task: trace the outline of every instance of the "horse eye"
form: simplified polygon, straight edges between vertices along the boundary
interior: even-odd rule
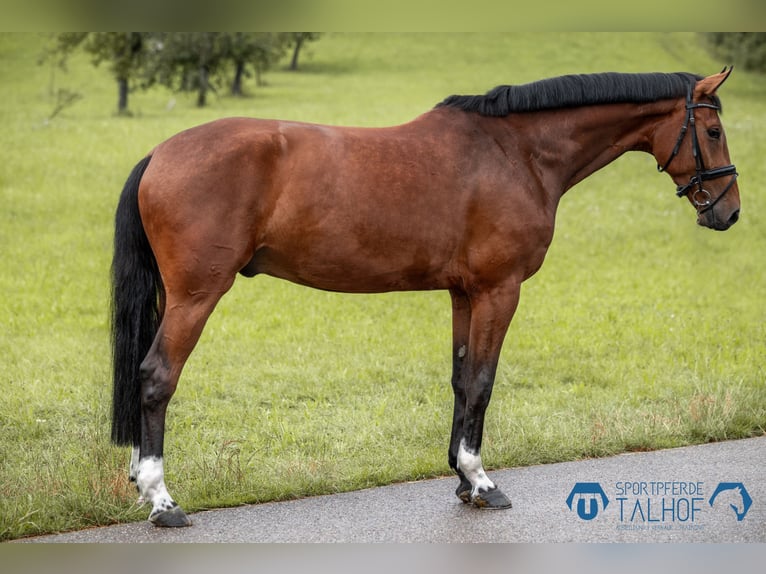
[[[707,130],[708,135],[712,138],[717,140],[720,139],[721,135],[721,130],[718,128],[711,128]]]

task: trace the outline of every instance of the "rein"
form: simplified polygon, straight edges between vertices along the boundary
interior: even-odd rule
[[[693,87],[690,85],[687,93],[686,102],[687,115],[674,148],[669,158],[663,166],[657,165],[658,172],[664,172],[678,153],[690,125],[691,127],[692,149],[695,162],[696,174],[690,178],[689,183],[677,186],[676,196],[682,197],[692,193],[691,199],[700,214],[712,209],[720,201],[733,185],[737,178],[738,174],[734,165],[729,165],[711,169],[705,169],[698,138],[695,121],[694,110],[698,108],[708,108],[720,110],[718,105],[707,103],[693,103]],[[731,175],[731,180],[717,198],[713,201],[710,192],[703,188],[704,181],[723,177]],[[695,191],[691,191],[696,186]]]

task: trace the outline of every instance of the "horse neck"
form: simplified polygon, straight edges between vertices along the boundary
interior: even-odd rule
[[[648,104],[620,104],[598,105],[508,116],[505,120],[514,125],[514,137],[518,139],[517,128],[521,125],[528,137],[531,155],[538,164],[538,174],[544,174],[546,192],[560,196],[576,184],[613,161],[628,151],[643,151],[651,153],[653,136],[658,123],[666,119],[679,104],[674,99]]]

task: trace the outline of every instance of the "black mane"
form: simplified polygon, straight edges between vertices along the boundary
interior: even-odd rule
[[[515,112],[528,112],[552,109],[612,103],[646,103],[666,99],[685,97],[690,85],[703,78],[689,73],[660,73],[632,74],[608,72],[610,73],[570,75],[546,79],[523,85],[500,85],[483,95],[451,95],[435,107],[452,107],[486,116],[505,116]]]

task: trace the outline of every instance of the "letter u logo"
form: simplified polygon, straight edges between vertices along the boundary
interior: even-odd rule
[[[580,498],[577,503],[577,513],[580,518],[584,520],[591,520],[597,516],[598,512],[598,504],[596,498],[589,498],[589,509],[587,512],[585,506],[586,498]]]
[[[587,482],[578,482],[574,486],[566,500],[566,504],[570,510],[574,511],[576,506],[577,515],[583,520],[593,520],[597,515],[599,510],[598,497],[600,497],[604,510],[608,507],[609,501],[605,493],[599,483]],[[589,503],[587,510],[586,508],[586,499]],[[577,502],[574,501],[577,496]]]

